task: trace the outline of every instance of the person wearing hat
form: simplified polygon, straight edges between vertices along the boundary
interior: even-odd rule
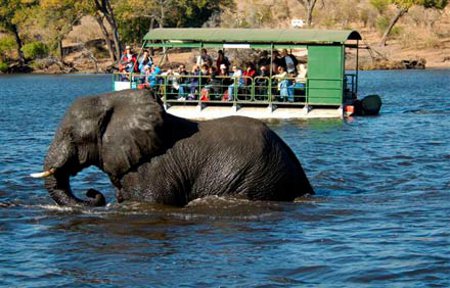
[[[224,88],[229,87],[227,86],[231,84],[230,77],[229,79],[230,74],[228,68],[229,67],[225,64],[220,64],[219,70],[217,74],[218,78],[220,81],[220,85],[219,89],[220,93],[223,93],[225,91]]]
[[[125,46],[125,50],[122,55],[119,64],[119,71],[121,72],[125,72],[129,73],[134,71],[135,72],[139,71],[138,70],[138,65],[136,65],[137,58],[136,56],[129,45]]]

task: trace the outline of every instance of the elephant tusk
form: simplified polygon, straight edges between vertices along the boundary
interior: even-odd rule
[[[56,169],[52,168],[49,170],[38,173],[34,173],[30,174],[31,177],[36,178],[45,178],[50,176],[54,174]]]

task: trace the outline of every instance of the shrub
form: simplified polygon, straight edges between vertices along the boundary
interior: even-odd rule
[[[45,44],[41,42],[30,42],[32,43],[25,44],[22,48],[23,54],[24,52],[24,57],[28,59],[35,59],[44,58],[48,56],[49,50],[48,46]]]
[[[421,42],[421,35],[419,38],[417,31],[414,31],[414,29],[407,27],[409,28],[405,29],[403,33],[402,32],[399,38],[398,37],[399,42],[403,48],[407,48],[416,47],[419,45],[417,44]]]
[[[6,73],[8,68],[8,64],[4,63],[5,62],[0,62],[0,72]]]
[[[442,45],[440,38],[435,35],[429,35],[427,38],[426,36],[424,40],[423,38],[423,46],[426,48],[432,48],[437,49],[443,47],[443,43]]]
[[[385,32],[390,23],[390,19],[388,17],[384,16],[381,16],[377,18],[376,25],[377,29],[381,36],[384,32]],[[402,31],[402,29],[400,27],[394,26],[390,33],[390,36],[399,36]]]
[[[7,60],[12,52],[15,48],[16,47],[16,43],[13,37],[11,36],[7,36],[0,38],[0,56],[1,56],[3,60]]]
[[[390,3],[388,2],[390,1],[382,0],[370,0],[370,4],[378,11],[378,13],[382,15],[387,9]]]
[[[34,70],[44,70],[46,67],[47,69],[46,62],[48,62],[44,59],[38,59],[36,60],[35,60],[30,63],[30,67]]]
[[[381,16],[377,18],[376,23],[376,27],[378,31],[380,34],[384,33],[384,32],[387,28],[389,24],[389,18],[385,16]]]

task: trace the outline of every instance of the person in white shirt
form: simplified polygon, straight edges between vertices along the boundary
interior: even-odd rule
[[[233,72],[232,77],[234,81],[233,83],[228,86],[228,101],[233,101],[234,92],[234,88],[235,86],[238,88],[243,86],[244,84],[244,80],[242,76],[243,72],[242,71],[238,66],[234,65],[233,64],[232,70]]]

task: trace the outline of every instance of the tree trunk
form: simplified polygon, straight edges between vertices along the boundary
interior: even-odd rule
[[[113,33],[112,36],[113,36],[114,46],[115,55],[116,59],[120,59],[122,49],[118,31],[118,28],[111,5],[109,0],[95,0],[95,4],[98,11],[104,16],[111,28]]]
[[[314,6],[315,2],[316,1],[309,1],[308,0],[306,9],[307,11],[307,26],[310,27],[311,27],[312,23],[312,19],[313,7]],[[314,3],[314,4],[310,4],[313,3]]]
[[[24,55],[21,49],[22,49],[23,44],[21,39],[16,25],[12,25],[12,31],[14,35],[17,46],[17,50],[19,58],[19,62],[21,65],[25,63],[25,60]]]
[[[106,4],[107,9],[108,13],[106,18],[109,19],[108,21],[111,26],[113,33],[113,37],[115,45],[115,50],[116,58],[120,60],[122,49],[118,30],[118,26],[115,19],[112,7],[111,6],[110,1],[102,0],[107,3]]]
[[[106,27],[104,24],[102,16],[96,15],[94,17],[97,22],[98,23],[104,37],[104,39],[108,48],[108,53],[109,51],[110,58],[112,61],[116,61],[114,47],[112,41],[111,41],[109,32],[108,32]]]
[[[297,0],[306,10],[306,23],[308,27],[311,27],[312,25],[312,16],[314,8],[317,2],[317,0]]]
[[[150,20],[149,31],[153,30],[154,28],[155,19],[153,16]]]
[[[159,28],[163,28],[164,27],[165,13],[165,2],[164,0],[160,0],[159,5],[160,3],[160,15],[159,24]],[[168,62],[167,48],[165,47],[163,47],[163,56],[161,60],[160,59],[160,64],[161,66],[165,64],[164,63]]]
[[[63,53],[62,40],[62,36],[60,36],[59,38],[58,36],[57,45],[58,45],[57,48],[58,57],[61,62],[63,62]]]
[[[160,15],[159,28],[163,28],[164,27],[165,13],[164,1],[162,0],[160,2]]]
[[[393,28],[400,18],[408,12],[408,9],[406,8],[399,8],[398,12],[397,13],[391,20],[387,28],[384,33],[380,42],[380,46],[386,46],[387,39]]]
[[[154,29],[155,18],[153,16],[150,21],[149,32]],[[154,49],[152,45],[150,48],[150,55],[153,56],[154,56]]]

